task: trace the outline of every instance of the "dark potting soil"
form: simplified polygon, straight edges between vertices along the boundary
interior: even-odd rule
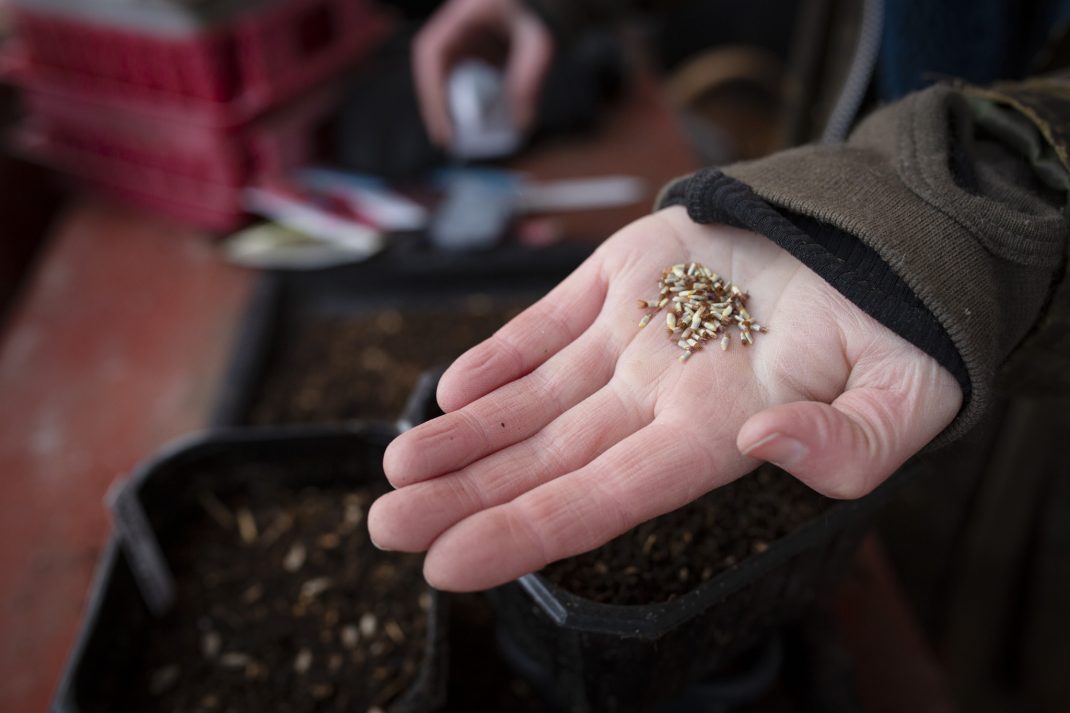
[[[91,711],[192,713],[257,712],[289,713],[338,711],[348,713],[382,710],[412,685],[425,654],[430,593],[421,575],[422,557],[379,552],[368,539],[363,515],[373,499],[386,490],[387,486],[292,488],[260,481],[243,492],[218,497],[206,489],[199,489],[190,516],[160,540],[177,580],[177,602],[171,613],[151,623],[145,645],[121,701],[110,700]]]
[[[422,308],[393,309],[341,316],[318,317],[298,325],[283,343],[276,344],[263,384],[252,405],[250,419],[253,424],[270,425],[291,423],[332,422],[353,419],[395,419],[400,416],[408,397],[424,370],[447,364],[489,336],[534,300],[502,299],[474,295],[458,303]]]
[[[549,565],[542,572],[550,581],[579,596],[601,603],[623,605],[640,605],[668,601],[691,590],[753,555],[763,552],[774,542],[814,518],[832,503],[785,472],[771,466],[764,467],[681,508],[644,523],[593,551]]]

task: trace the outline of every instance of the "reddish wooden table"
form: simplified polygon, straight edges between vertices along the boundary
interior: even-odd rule
[[[204,424],[251,277],[220,262],[209,242],[119,210],[78,202],[59,220],[30,285],[15,308],[0,345],[0,541],[0,710],[11,713],[44,711],[80,621],[90,577],[110,525],[102,500],[107,486],[167,440]]]

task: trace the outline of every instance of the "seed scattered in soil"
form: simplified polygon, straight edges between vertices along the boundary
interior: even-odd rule
[[[313,656],[312,652],[308,648],[303,648],[298,651],[294,661],[294,670],[298,675],[303,675],[308,671],[312,664]]]
[[[302,542],[294,542],[283,558],[283,568],[288,572],[292,573],[301,569],[306,559],[307,551]]]
[[[217,657],[222,647],[222,637],[217,631],[207,631],[202,635],[201,642],[201,650],[204,657],[208,659],[213,659]]]
[[[250,511],[246,508],[242,508],[236,511],[236,516],[241,540],[247,545],[252,544],[257,540],[258,530],[255,519]]]
[[[340,542],[340,537],[335,533],[326,533],[318,538],[317,543],[321,549],[331,550],[337,548]]]
[[[384,627],[384,631],[388,635],[390,639],[399,644],[405,641],[405,634],[397,622],[391,620],[386,623]]]
[[[731,340],[730,329],[735,328],[744,347],[752,346],[754,333],[769,331],[752,319],[745,306],[749,294],[699,263],[681,264],[664,269],[658,283],[658,298],[654,300],[638,300],[640,309],[650,310],[641,320],[639,325],[642,329],[663,309],[669,309],[666,318],[666,330],[670,340],[675,341],[684,353],[680,355],[679,360],[682,364],[709,342],[720,338],[720,348],[724,351],[729,348]]]
[[[237,484],[223,488],[216,483],[233,483],[234,464],[205,468],[173,504],[174,518],[159,532],[160,544],[176,577],[176,608],[165,616],[144,621],[136,617],[118,629],[121,662],[129,662],[129,671],[106,665],[82,709],[88,713],[223,713],[227,711],[287,711],[291,713],[362,713],[375,705],[386,711],[416,680],[426,651],[429,617],[421,604],[430,593],[421,575],[421,557],[379,551],[371,545],[364,527],[355,527],[342,537],[345,522],[389,488],[384,479],[354,488],[352,475],[368,468],[367,455],[328,454],[321,466],[302,461],[305,474],[295,480],[293,464],[242,466]],[[244,508],[260,526],[258,539],[250,547],[240,536],[237,513]],[[233,517],[227,530],[208,511],[201,491],[208,491]],[[304,549],[302,567],[290,573],[283,565],[287,553]],[[318,540],[332,532],[341,538],[335,550],[319,549]],[[367,614],[376,623],[372,636],[361,636],[360,621]],[[272,529],[284,530],[272,544],[264,542]],[[326,480],[341,480],[338,486],[305,485]]]
[[[305,599],[314,599],[325,591],[330,588],[332,581],[330,577],[319,577],[303,583],[300,590],[300,596]]]
[[[252,662],[251,657],[244,653],[238,652],[226,652],[219,659],[219,663],[226,668],[243,668]]]
[[[345,503],[344,518],[344,523],[347,527],[347,530],[361,523],[364,516],[364,511],[361,503],[354,501],[348,500]]]
[[[176,665],[168,665],[154,671],[151,675],[149,683],[149,692],[154,695],[159,695],[165,692],[177,683],[180,676],[180,668]]]
[[[374,614],[366,613],[361,618],[359,624],[360,633],[365,637],[370,637],[375,634],[377,627],[377,620]]]

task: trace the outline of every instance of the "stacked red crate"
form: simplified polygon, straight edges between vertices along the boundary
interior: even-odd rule
[[[331,107],[316,90],[368,52],[384,34],[388,23],[370,0],[214,0],[208,12],[182,9],[184,0],[142,0],[142,4],[94,0],[17,0],[13,8],[16,35],[6,59],[7,75],[24,89],[26,118],[16,137],[25,152],[125,201],[210,229],[226,230],[242,222],[241,188],[311,157],[303,153],[316,144],[300,132],[313,132]],[[137,8],[135,17],[120,16],[119,8]]]

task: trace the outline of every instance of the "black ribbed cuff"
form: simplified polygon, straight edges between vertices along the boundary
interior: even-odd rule
[[[907,285],[874,250],[850,233],[812,218],[775,208],[757,195],[745,184],[712,168],[703,170],[670,186],[661,199],[660,207],[684,205],[692,221],[702,224],[719,223],[748,230],[766,236],[820,276],[834,288],[866,313],[935,359],[954,376],[963,390],[963,407],[969,402],[972,389],[966,366],[947,332]]]

